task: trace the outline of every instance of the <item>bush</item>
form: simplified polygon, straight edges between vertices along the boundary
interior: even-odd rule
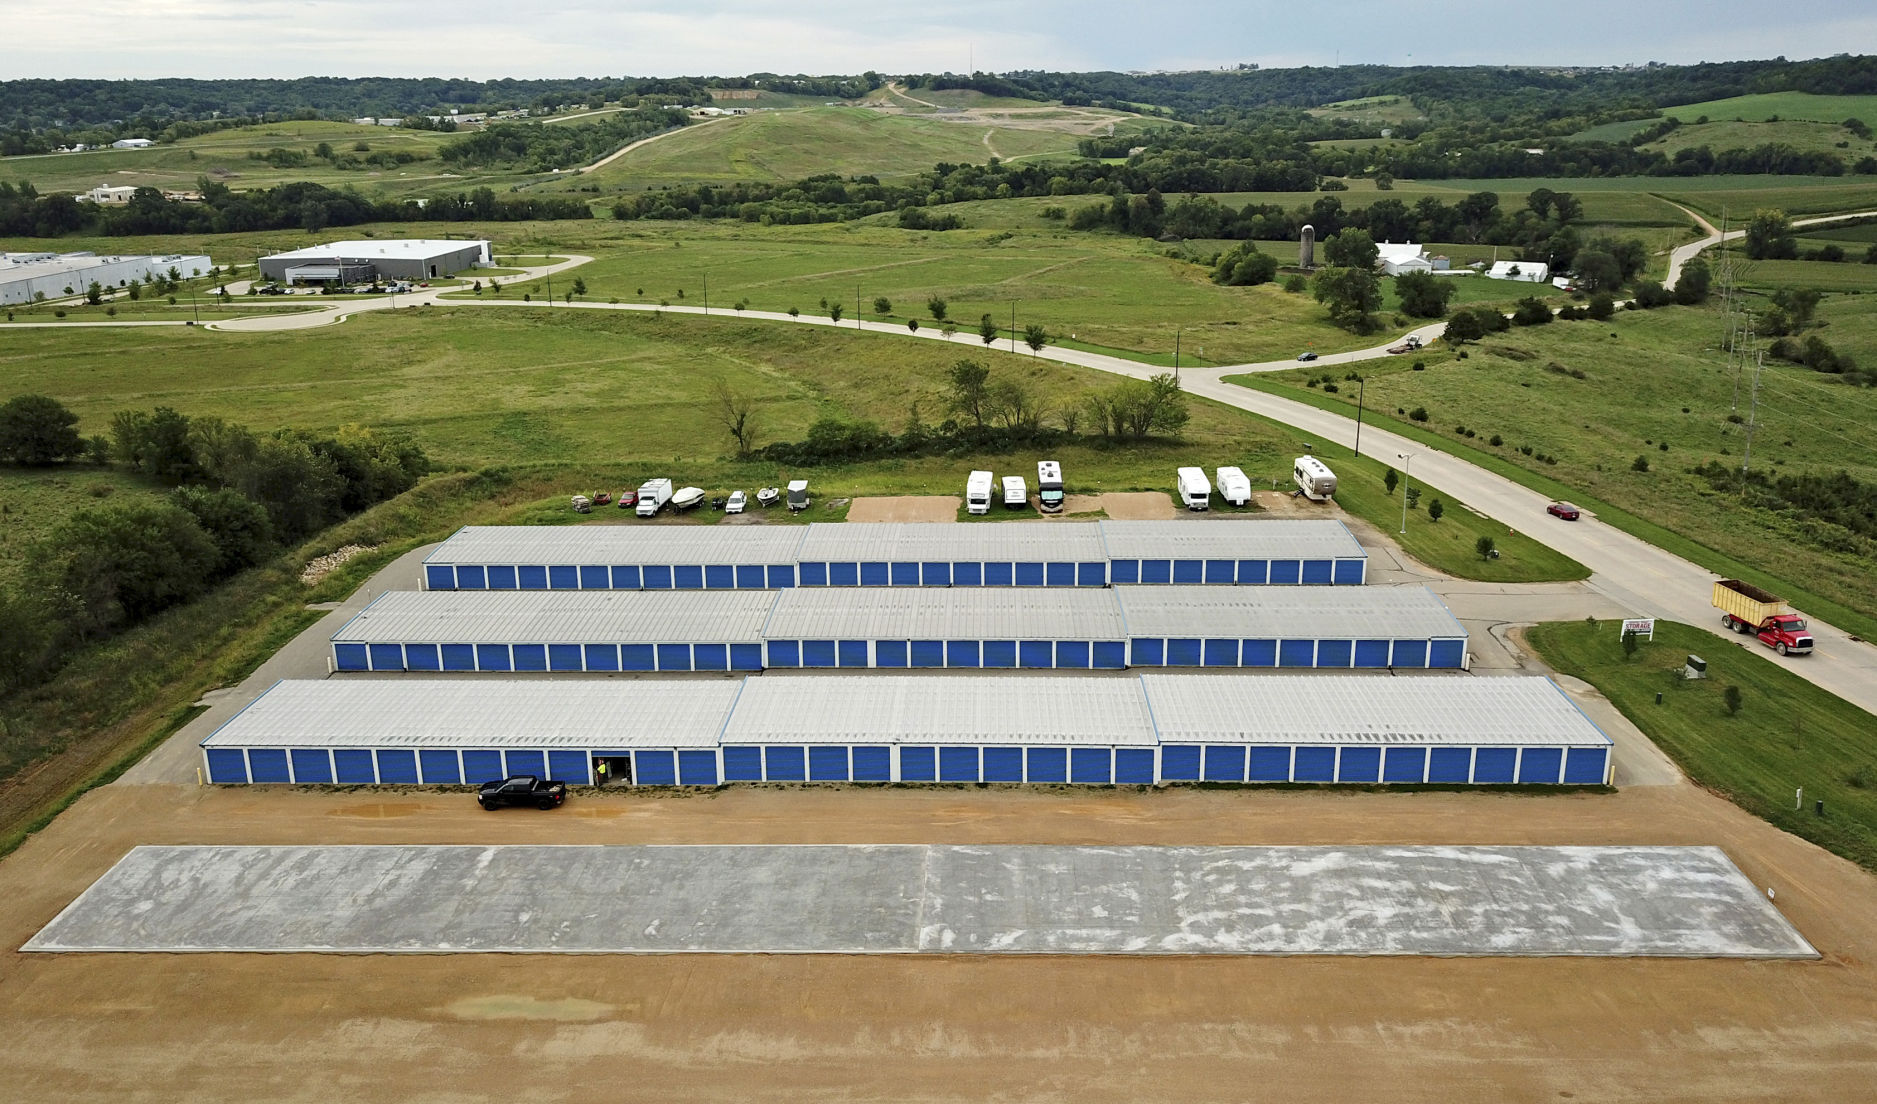
[[[1728,716],[1736,715],[1742,707],[1744,697],[1738,685],[1730,684],[1723,689],[1723,704]]]
[[[1483,560],[1488,560],[1493,557],[1496,547],[1496,543],[1493,537],[1489,535],[1481,535],[1475,542],[1475,552]]]
[[[1528,326],[1548,324],[1553,321],[1553,314],[1548,304],[1534,296],[1518,300],[1511,321],[1518,326]]]
[[[1641,309],[1652,309],[1669,305],[1673,302],[1673,294],[1665,289],[1658,281],[1644,280],[1635,284],[1634,304]]]
[[[1631,470],[1640,473],[1650,471],[1650,463],[1648,459],[1645,455],[1638,455],[1633,462],[1631,466]]]
[[[1430,416],[1427,410],[1422,406],[1418,406],[1409,412],[1408,416],[1411,420],[1424,423],[1428,421]]]
[[[1444,513],[1444,505],[1440,499],[1436,498],[1430,501],[1427,511],[1430,521],[1438,522]]]

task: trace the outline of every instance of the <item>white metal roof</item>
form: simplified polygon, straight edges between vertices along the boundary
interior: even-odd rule
[[[810,525],[797,556],[806,562],[947,562],[1099,562],[1107,559],[1096,523],[1031,521],[1021,522],[941,523],[818,523]]]
[[[334,642],[471,643],[650,643],[671,642],[760,643],[776,591],[593,591],[442,592],[388,591],[333,635]]]
[[[490,242],[481,240],[417,239],[389,239],[385,240],[343,240],[269,255],[266,259],[315,259],[342,258],[348,260],[360,258],[405,259],[423,259],[488,246]]]
[[[1549,679],[1541,677],[1373,676],[1145,674],[1141,678],[1162,743],[1218,741],[1266,744],[1493,744],[1603,746],[1612,743]]]
[[[748,678],[724,733],[725,744],[871,742],[969,744],[1062,744],[1151,746],[1157,741],[1141,688],[1136,679],[1079,677],[833,675]]]
[[[1243,559],[1318,560],[1366,557],[1360,545],[1341,521],[1304,519],[1239,519],[1209,518],[1172,521],[1104,521],[1099,523],[1109,558],[1120,560],[1141,559]]]
[[[801,526],[759,525],[668,525],[637,523],[634,518],[618,524],[587,524],[564,526],[483,526],[462,528],[431,553],[425,563],[454,564],[605,565],[674,564],[793,564],[806,529]]]
[[[451,748],[502,747],[602,749],[648,747],[714,747],[741,684],[727,680],[559,680],[551,681],[400,678],[396,680],[282,681],[205,739],[202,746],[413,747]]]
[[[1279,586],[1227,587],[1197,585],[1191,586],[1124,586],[1112,588],[1131,637],[1198,637],[1355,639],[1464,637],[1466,632],[1439,598],[1425,586]]]
[[[794,588],[779,592],[764,634],[769,639],[1030,640],[1122,640],[1127,634],[1112,592],[1101,588],[883,588]]]

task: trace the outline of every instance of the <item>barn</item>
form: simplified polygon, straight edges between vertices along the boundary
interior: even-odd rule
[[[544,590],[775,589],[796,586],[796,552],[805,531],[797,526],[688,526],[627,524],[565,527],[531,526],[483,526],[462,528],[425,558],[422,584],[429,590]]]

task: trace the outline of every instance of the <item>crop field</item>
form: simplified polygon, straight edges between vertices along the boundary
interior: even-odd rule
[[[1741,282],[1744,286],[1769,290],[1782,287],[1814,288],[1821,291],[1866,294],[1877,293],[1877,266],[1858,263],[1865,248],[1852,244],[1838,243],[1845,249],[1849,261],[1838,263],[1791,260],[1765,260],[1745,262],[1741,265]],[[1832,244],[1826,241],[1811,242],[1802,240],[1804,246]],[[1877,346],[1864,351],[1877,356]]]
[[[1832,153],[1847,159],[1848,164],[1877,150],[1872,141],[1859,138],[1836,122],[1820,122],[1783,118],[1776,122],[1719,120],[1703,124],[1688,123],[1663,138],[1638,148],[1671,156],[1681,149],[1707,147],[1715,151],[1751,148],[1767,144],[1787,145],[1802,152]]]
[[[1766,121],[1776,118],[1782,120],[1803,120],[1835,124],[1849,118],[1859,118],[1869,122],[1877,119],[1877,95],[1818,95],[1800,92],[1782,92],[1742,96],[1665,108],[1663,114],[1691,123],[1705,114],[1710,120]]]

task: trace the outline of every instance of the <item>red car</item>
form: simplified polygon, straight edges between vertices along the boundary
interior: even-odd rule
[[[1580,509],[1569,502],[1559,501],[1554,501],[1547,506],[1547,513],[1565,520],[1578,520],[1580,516]]]
[[[636,506],[637,498],[636,491],[623,491],[618,494],[617,505],[623,509],[631,509]]]

